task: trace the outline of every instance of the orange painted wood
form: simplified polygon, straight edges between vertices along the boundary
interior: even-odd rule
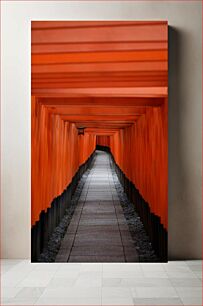
[[[113,51],[105,52],[101,52],[71,53],[39,54],[32,54],[32,65],[55,64],[79,63],[98,62],[127,62],[142,61],[140,62],[147,61],[167,61],[167,57],[168,55],[167,50],[138,50],[134,51],[111,52]]]
[[[168,142],[167,133],[168,61],[168,27],[166,21],[131,21],[127,22],[115,21],[73,21],[69,22],[63,21],[33,21],[32,26],[32,195],[32,225],[38,219],[41,210],[46,210],[50,205],[54,197],[60,194],[71,181],[79,166],[88,158],[95,148],[96,144],[110,147],[116,161],[125,174],[135,185],[143,197],[149,204],[151,211],[160,216],[162,224],[167,228],[167,146]],[[82,126],[86,128],[84,135],[78,135],[77,128]]]
[[[123,108],[129,109],[130,112],[131,107],[136,107],[140,112],[140,109],[144,109],[141,107],[149,106],[153,107],[154,106],[159,106],[163,104],[164,102],[164,98],[160,97],[128,97],[127,99],[122,97],[79,97],[81,98],[75,97],[68,98],[58,97],[39,97],[38,101],[43,104],[49,106],[67,106],[75,107],[74,106],[80,107],[82,106],[89,107],[88,110],[93,110],[96,106],[100,110],[106,108],[112,107],[123,110]]]
[[[168,88],[166,87],[135,87],[111,88],[107,87],[109,88],[57,88],[57,90],[52,88],[44,89],[32,89],[33,94],[37,96],[43,96],[48,97],[46,96],[77,97],[93,96],[96,97],[166,97],[168,94]]]
[[[32,165],[31,180],[32,225],[38,220],[40,212],[50,207],[52,201],[56,196],[60,195],[70,182],[81,164],[85,162],[92,152],[94,151],[96,143],[96,136],[88,134],[79,137],[74,123],[64,122],[59,115],[51,114],[44,105],[40,104],[35,97],[32,97],[32,126],[31,163]]]
[[[168,70],[168,68],[167,61],[162,60],[164,61],[156,61],[134,62],[119,62],[119,64],[114,62],[108,63],[103,62],[99,63],[89,62],[91,63],[82,63],[57,64],[32,65],[32,73],[67,73],[90,72],[107,72],[114,71],[112,72],[131,71],[136,71],[134,72],[144,71],[148,72],[155,71],[161,71],[163,72]]]
[[[112,78],[119,77],[125,80],[130,77],[136,80],[141,79],[145,79],[152,80],[157,78],[162,79],[162,78],[167,79],[167,75],[166,71],[160,71],[156,70],[158,71],[106,71],[108,72],[102,71],[88,71],[84,72],[82,71],[76,72],[72,72],[58,73],[53,71],[53,73],[32,73],[32,81],[36,81],[43,80],[47,81],[53,79],[58,80],[61,78],[68,78],[74,80],[83,80],[83,81],[90,79],[103,79],[103,80],[107,78],[111,79]]]
[[[139,120],[135,124],[128,128],[122,129],[111,137],[110,147],[117,163],[126,175],[135,185],[143,197],[149,204],[152,212],[161,217],[161,221],[166,229],[167,228],[168,212],[168,188],[167,184],[168,168],[168,156],[167,113],[168,115],[167,98],[161,107],[152,108],[148,108],[145,115],[141,116]]]
[[[95,27],[93,28],[104,27],[113,27],[137,25],[137,26],[144,25],[152,25],[150,26],[159,25],[166,25],[167,27],[167,21],[160,20],[156,20],[150,21],[150,20],[122,21],[101,21],[97,20],[97,21],[50,21],[32,21],[32,28],[33,30],[38,29],[53,29],[74,28],[90,28]]]
[[[123,44],[123,42],[116,42],[112,43],[112,42],[101,43],[97,42],[85,43],[81,44],[75,43],[63,43],[55,44],[57,43],[45,44],[32,44],[32,54],[54,53],[81,52],[87,52],[110,51],[133,50],[167,50],[168,46],[167,41],[159,42],[160,41],[155,42],[155,41],[142,42],[137,41],[139,42],[130,42],[127,44]]]
[[[153,81],[146,80],[140,81],[142,80],[118,81],[119,80],[111,81],[113,80],[107,81],[109,80],[103,81],[90,81],[86,82],[82,81],[83,82],[77,81],[73,82],[73,81],[68,82],[66,81],[60,80],[56,82],[39,82],[37,83],[33,82],[32,85],[33,90],[38,89],[51,89],[58,88],[56,89],[71,88],[87,88],[91,82],[91,88],[109,88],[118,87],[116,88],[123,87],[149,87],[147,86],[154,87],[162,87],[160,86],[166,87],[167,85],[167,80],[162,79],[164,80],[151,80]]]
[[[119,115],[126,116],[140,115],[145,113],[146,111],[146,107],[138,106],[127,106],[129,107],[123,106],[124,105],[118,107],[116,106],[106,105],[102,106],[92,105],[91,106],[87,105],[73,105],[65,104],[67,105],[59,104],[59,99],[55,100],[55,104],[51,104],[51,102],[49,99],[47,102],[43,100],[43,104],[47,106],[47,108],[50,112],[62,115],[67,114],[67,115],[90,116],[98,116],[102,115],[109,116],[115,116]]]
[[[97,136],[96,140],[96,144],[101,146],[105,146],[110,147],[110,136],[102,135],[104,136],[100,135],[102,136]]]
[[[114,42],[121,41],[125,42],[134,41],[167,41],[167,31],[166,22],[158,23],[149,23],[140,23],[140,24],[134,22],[122,24],[123,23],[112,25],[114,24],[89,24],[89,26],[81,26],[71,27],[67,25],[64,27],[54,28],[45,28],[41,29],[33,28],[32,33],[32,43],[36,44],[49,43],[71,43],[76,42],[80,43],[87,42]]]

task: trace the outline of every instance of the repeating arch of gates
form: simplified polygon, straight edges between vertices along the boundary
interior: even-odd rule
[[[55,197],[61,194],[66,187],[71,181],[79,166],[83,164],[95,150],[96,142],[101,145],[109,146],[117,164],[129,179],[133,183],[150,206],[150,210],[160,218],[163,225],[167,230],[167,205],[168,147],[167,130],[168,54],[168,27],[166,21],[98,22],[63,22],[51,21],[47,22],[37,21],[32,23],[32,226],[39,218],[40,212],[47,209]],[[84,135],[77,135],[80,127],[84,128]]]

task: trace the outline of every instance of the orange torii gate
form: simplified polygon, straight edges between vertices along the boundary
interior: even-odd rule
[[[168,26],[166,21],[132,21],[128,22],[110,21],[77,22],[73,21],[33,21],[32,26],[32,157],[32,226],[38,222],[42,211],[46,212],[51,206],[52,201],[63,193],[65,188],[71,183],[78,170],[92,155],[97,145],[109,147],[117,166],[126,178],[136,189],[149,207],[150,212],[159,218],[160,223],[167,232],[168,191],[167,187],[168,175],[168,144],[167,125],[168,103]],[[84,128],[84,135],[77,135],[80,127]]]

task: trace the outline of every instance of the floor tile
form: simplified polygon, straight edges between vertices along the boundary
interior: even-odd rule
[[[77,278],[73,278],[59,277],[55,277],[48,283],[47,288],[49,289],[54,288],[58,288],[63,287],[61,288],[73,287],[75,285]]]
[[[53,297],[54,298],[78,298],[78,296],[81,298],[91,297],[93,298],[97,298],[101,297],[101,288],[99,287],[94,287],[94,289],[90,287],[78,286],[73,286],[75,287],[67,288],[48,289],[45,289],[41,297],[45,297],[49,298]]]
[[[1,297],[5,299],[6,298],[12,298],[16,296],[19,292],[20,290],[21,292],[21,288],[17,287],[1,287]]]
[[[109,298],[107,297],[114,298],[127,298],[131,296],[131,292],[130,288],[118,287],[107,288],[109,287],[103,287],[102,290],[102,301],[104,297],[105,298]]]
[[[92,305],[97,306],[101,305],[101,298],[99,297],[100,298],[83,297],[79,297],[71,298],[73,297],[59,298],[45,298],[43,297],[39,299],[38,300],[35,304],[36,305],[54,305],[52,306],[61,305],[76,305],[80,306],[85,305],[83,306]]]
[[[166,272],[169,278],[188,278],[186,279],[191,278],[197,278],[197,276],[191,271],[192,272],[188,272],[172,271],[168,271]]]
[[[179,265],[181,266],[175,265],[166,265],[162,267],[164,268],[163,269],[167,272],[176,272],[191,273],[191,269],[186,265]]]
[[[202,281],[200,279],[196,278],[170,278],[170,283],[171,281],[172,286],[177,287],[200,287],[202,285]]]
[[[43,293],[45,288],[43,287],[25,287],[23,288],[17,293],[16,298],[39,298],[42,294]]]
[[[202,260],[186,260],[185,263],[190,266],[193,265],[202,265]],[[181,261],[177,261],[177,265],[179,262]]]
[[[142,270],[145,272],[165,272],[164,267],[163,265],[155,263],[152,264],[148,263],[150,264],[145,264],[141,263],[140,265]]]
[[[135,305],[151,305],[149,306],[155,305],[153,306],[160,305],[171,305],[169,306],[175,305],[173,306],[179,305],[183,305],[183,303],[181,299],[179,298],[133,298],[134,304]]]
[[[75,270],[63,269],[65,270],[61,269],[63,270],[59,270],[55,273],[54,278],[56,277],[57,278],[64,278],[62,277],[69,279],[67,278],[72,279],[73,279],[77,278],[79,274],[79,270],[73,271]],[[69,263],[65,263],[68,265],[69,265]]]
[[[179,297],[179,296],[175,289],[171,286],[172,287],[136,287],[136,289],[132,288],[133,297],[148,298],[160,298],[164,297],[171,298]]]
[[[181,298],[184,297],[190,298],[195,297],[202,297],[202,286],[200,287],[176,287],[176,290],[178,294]]]
[[[183,305],[191,305],[189,306],[203,305],[203,302],[201,297],[182,297],[181,299],[183,303]]]
[[[168,273],[167,273],[163,271],[153,271],[155,272],[145,270],[143,273],[143,275],[147,278],[167,278],[169,277]],[[172,276],[176,277],[173,275],[177,275],[178,274],[172,274]]]
[[[189,268],[191,270],[194,272],[202,272],[202,265],[200,264],[196,264],[198,265],[190,265]]]
[[[202,270],[201,272],[193,271],[194,275],[198,278],[202,280]]]
[[[124,281],[126,285],[132,287],[132,288],[135,287],[160,287],[158,288],[166,287],[170,287],[172,286],[170,280],[166,278],[148,278],[142,277],[144,278],[133,278],[123,279],[123,283]]]
[[[131,297],[102,297],[102,305],[108,305],[108,306],[112,305],[119,306],[127,306],[134,305],[133,298]]]
[[[81,272],[87,272],[89,273],[91,271],[101,272],[102,274],[103,264],[99,263],[84,263],[86,264],[82,264],[81,267]]]
[[[50,271],[32,271],[31,273],[20,282],[19,282],[18,286],[21,287],[46,287],[51,279],[52,279],[55,272]]]
[[[16,298],[8,299],[6,302],[5,300],[3,305],[27,305],[25,306],[33,305],[37,302],[38,298],[37,297],[33,297],[21,298],[20,297],[18,298],[14,297]]]

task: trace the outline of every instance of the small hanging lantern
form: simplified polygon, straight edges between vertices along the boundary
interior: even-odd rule
[[[80,127],[76,128],[78,129],[78,135],[84,135],[84,133],[85,127]]]

